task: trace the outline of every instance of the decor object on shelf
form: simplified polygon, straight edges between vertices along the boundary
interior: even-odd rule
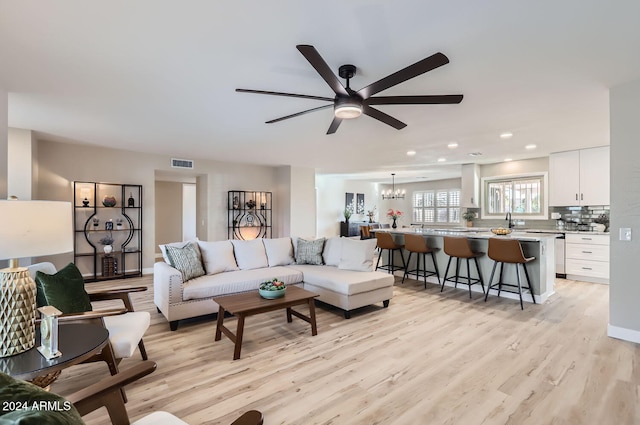
[[[283,282],[276,278],[275,278],[270,281],[265,282],[260,284],[259,288],[259,292],[260,296],[266,299],[274,299],[283,297],[285,294],[286,286]]]
[[[130,192],[127,205],[132,208],[135,206],[135,201],[133,197],[133,192]]]
[[[107,235],[105,236],[99,240],[99,243],[103,245],[105,254],[109,254],[111,253],[113,249],[112,244],[114,243],[114,239],[111,235]]]
[[[93,225],[94,227],[98,227],[99,226],[99,222],[100,222],[99,218],[93,217],[95,218],[92,218]]]
[[[472,227],[473,225],[473,219],[477,218],[476,217],[476,213],[468,210],[464,213],[463,212],[462,218],[466,221],[467,227]]]
[[[114,226],[113,225],[113,219],[109,218],[105,223],[105,230],[109,230],[107,231],[113,230]]]
[[[383,191],[382,195],[382,199],[385,200],[389,200],[404,199],[405,197],[405,190],[400,191],[395,189],[395,173],[392,173],[392,189],[388,190],[385,192]]]
[[[404,214],[399,210],[389,209],[387,213],[387,217],[392,219],[393,221],[392,228],[397,228],[397,225],[396,220],[402,216]]]
[[[73,248],[73,234],[70,217],[71,207],[70,202],[46,201],[30,201],[8,200],[0,202],[0,215],[8,225],[0,227],[0,259],[10,259],[10,267],[0,271],[0,357],[6,357],[25,351],[35,346],[36,285],[26,267],[19,267],[18,258],[33,257],[71,252]]]
[[[256,203],[253,199],[249,199],[246,203],[247,208],[252,209],[254,209],[256,207]]]
[[[82,201],[83,207],[88,207],[90,203],[89,199],[88,198],[90,195],[90,191],[88,188],[85,188],[81,189],[81,196],[85,198]]]
[[[121,218],[117,218],[116,221],[116,229],[118,230],[122,230],[123,226],[123,219]]]
[[[113,207],[115,206],[117,202],[115,196],[111,195],[105,195],[102,201],[103,205],[106,207]]]
[[[394,104],[398,105],[421,104],[456,104],[462,101],[464,95],[431,95],[376,97],[372,96],[396,85],[449,63],[449,59],[440,52],[434,54],[387,76],[357,91],[350,88],[350,79],[356,75],[356,67],[351,64],[346,64],[339,67],[338,76],[346,80],[346,86],[343,85],[314,47],[310,45],[296,45],[298,50],[331,88],[335,95],[334,97],[323,97],[270,91],[236,88],[237,92],[304,98],[324,101],[332,103],[267,121],[267,124],[278,122],[312,112],[332,107],[334,111],[334,117],[326,134],[332,134],[336,132],[343,119],[351,119],[356,118],[363,114],[367,115],[398,130],[405,128],[406,124],[372,107],[372,105]]]

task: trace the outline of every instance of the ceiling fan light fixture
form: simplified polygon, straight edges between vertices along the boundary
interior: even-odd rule
[[[355,99],[349,98],[340,98],[336,100],[334,108],[334,113],[335,117],[342,119],[351,119],[359,117],[362,113],[362,103]]]

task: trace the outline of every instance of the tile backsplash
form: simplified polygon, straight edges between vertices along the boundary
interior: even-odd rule
[[[559,221],[563,220],[565,230],[578,230],[589,229],[590,225],[595,219],[601,215],[609,216],[611,207],[607,206],[560,207],[549,207],[549,217],[554,213],[559,213],[561,217],[559,220],[552,219],[544,220],[524,220],[524,224],[519,224],[520,220],[516,217],[512,218],[517,227],[541,229],[558,229]],[[506,227],[507,222],[503,219],[473,219],[473,227]],[[476,212],[480,215],[480,209],[476,208],[467,208],[471,211]]]

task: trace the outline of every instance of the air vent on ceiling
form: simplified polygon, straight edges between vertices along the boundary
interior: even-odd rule
[[[194,167],[194,162],[193,160],[181,159],[172,158],[171,161],[171,166],[172,168],[193,169]]]

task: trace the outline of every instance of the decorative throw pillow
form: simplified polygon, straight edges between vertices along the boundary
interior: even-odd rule
[[[232,243],[227,240],[224,241],[211,241],[213,242],[198,241],[198,244],[202,257],[206,274],[210,275],[230,271],[239,270],[234,256],[234,251]]]
[[[256,239],[252,240],[232,240],[236,261],[240,270],[245,270],[263,268],[268,267],[268,261],[264,245],[262,239]]]
[[[340,260],[338,267],[339,269],[359,271],[373,271],[373,258],[374,258],[377,239],[356,240],[348,238],[343,238]]]
[[[170,261],[167,255],[166,251],[166,247],[169,246],[184,248],[188,243],[194,244],[198,254],[200,261],[202,261],[201,255],[198,244],[198,240],[197,238],[193,240],[179,242],[175,242],[171,243],[158,245],[161,251],[163,258],[166,263],[170,264]]]
[[[342,238],[337,236],[326,239],[323,250],[323,258],[324,264],[331,266],[337,266],[339,265],[342,246]]]
[[[263,239],[263,242],[267,257],[269,267],[289,265],[295,262],[293,255],[293,248],[290,237],[283,237],[285,238],[267,239]]]
[[[35,279],[37,291],[36,300],[39,307],[48,305],[53,306],[64,313],[75,313],[91,311],[92,307],[87,293],[84,287],[84,280],[82,275],[74,263],[70,263],[52,276],[37,270]]]
[[[27,382],[15,379],[4,373],[0,373],[0,401],[3,407],[0,411],[0,424],[43,425],[72,425],[85,423],[73,405],[62,397]]]
[[[325,238],[321,238],[313,240],[297,239],[297,251],[296,264],[303,264],[322,265],[323,263],[322,253],[325,241]]]
[[[183,282],[201,276],[205,274],[196,246],[192,243],[189,243],[182,248],[168,245],[166,246],[166,250],[170,265],[182,273]]]

